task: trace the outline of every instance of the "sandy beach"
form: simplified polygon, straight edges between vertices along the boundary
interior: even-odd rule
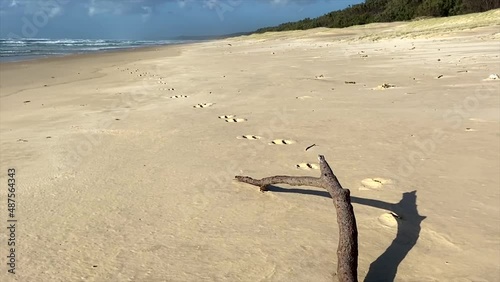
[[[1,281],[335,281],[338,229],[334,208],[327,192],[313,187],[278,186],[263,194],[254,186],[235,182],[234,175],[246,175],[258,178],[275,175],[319,176],[317,154],[325,155],[344,187],[350,189],[359,232],[359,281],[500,281],[500,80],[493,75],[500,73],[500,9],[483,14],[405,23],[378,24],[342,29],[326,29],[253,35],[200,43],[0,64],[0,96],[1,222],[7,227],[8,168],[16,169],[16,276],[7,272],[9,232],[0,232]]]

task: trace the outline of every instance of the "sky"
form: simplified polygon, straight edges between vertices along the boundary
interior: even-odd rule
[[[0,0],[0,38],[101,39],[119,39],[152,40],[166,39],[182,36],[220,35],[241,32],[253,31],[261,27],[274,26],[282,23],[320,16],[331,11],[342,9],[350,5],[361,3],[364,0]]]

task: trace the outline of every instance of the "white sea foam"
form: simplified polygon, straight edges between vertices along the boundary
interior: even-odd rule
[[[57,39],[37,38],[11,39],[0,39],[0,61],[5,60],[13,61],[14,60],[23,60],[29,57],[31,59],[38,56],[42,57],[60,55],[74,54],[92,52],[106,51],[120,49],[134,48],[146,46],[163,45],[184,43],[190,41],[180,40],[119,40],[97,39]]]

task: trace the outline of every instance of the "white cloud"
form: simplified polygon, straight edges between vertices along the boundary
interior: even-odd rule
[[[125,0],[121,1],[111,0],[90,0],[86,6],[88,15],[93,16],[99,14],[110,14],[119,15],[129,13],[135,13],[139,14],[144,18],[148,18],[152,14],[153,8],[153,4],[161,4],[161,1],[143,0]]]
[[[151,15],[152,13],[152,8],[148,6],[142,6],[142,8],[144,11],[144,12],[141,16],[143,21],[147,21]]]
[[[99,14],[109,13],[116,14],[121,14],[123,11],[122,3],[121,2],[109,1],[101,1],[91,0],[87,7],[89,16],[93,16]]]
[[[66,6],[72,6],[78,9],[84,9],[90,17],[100,14],[126,14],[151,15],[157,6],[161,6],[169,3],[173,4],[177,3],[179,8],[188,8],[196,5],[210,9],[219,9],[223,10],[228,7],[234,8],[243,3],[253,1],[263,3],[268,3],[274,5],[305,4],[322,0],[0,0],[0,11],[3,13],[16,13],[23,12],[27,14],[39,13],[41,9],[50,17],[54,17],[63,13]],[[142,8],[144,7],[152,8],[151,10]]]
[[[49,18],[55,17],[56,16],[62,13],[63,9],[59,6],[55,7],[54,7],[49,10],[48,13]]]
[[[4,14],[9,13],[17,13],[21,12],[25,14],[39,14],[43,13],[50,18],[54,17],[63,13],[66,2],[62,0],[0,0],[0,6],[1,10]]]

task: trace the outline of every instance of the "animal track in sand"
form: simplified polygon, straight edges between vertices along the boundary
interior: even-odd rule
[[[247,121],[247,119],[241,118],[236,118],[236,115],[225,115],[217,117],[221,119],[223,119],[227,122],[235,123],[238,122],[243,122]]]
[[[172,99],[174,98],[178,99],[179,98],[186,98],[190,96],[180,95],[176,95],[174,96],[168,97]]]
[[[361,183],[361,188],[360,186],[359,190],[381,189],[384,185],[389,184],[393,183],[392,182],[390,179],[386,179],[377,177],[375,178],[367,178],[362,180]]]
[[[224,115],[217,117],[220,119],[227,119],[234,118],[237,116],[233,115]]]
[[[248,121],[246,119],[242,118],[233,118],[229,119],[225,119],[226,122],[235,123]]]
[[[77,133],[90,134],[94,134],[111,135],[115,136],[122,135],[142,135],[145,133],[141,131],[130,130],[114,129],[81,129],[77,127],[73,127]]]
[[[243,136],[238,136],[237,139],[242,139],[253,140],[257,140],[262,138],[262,137],[254,135],[241,135]]]
[[[292,140],[278,139],[274,139],[276,140],[273,140],[268,144],[273,145],[287,145],[296,143],[296,141]]]
[[[301,163],[296,165],[296,168],[300,169],[309,170],[313,169],[318,170],[320,168],[318,164],[305,163]]]
[[[198,104],[194,106],[192,107],[194,108],[204,108],[209,107],[215,104],[213,103],[200,103],[202,104]]]

